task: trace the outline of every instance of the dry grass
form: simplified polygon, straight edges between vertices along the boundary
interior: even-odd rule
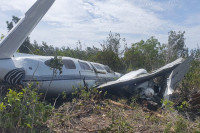
[[[196,133],[200,132],[200,123],[199,125],[200,119],[192,122],[185,119],[175,111],[176,112],[172,112],[166,109],[160,109],[156,112],[151,111],[142,106],[135,103],[131,106],[123,102],[127,100],[121,100],[117,102],[109,100],[97,101],[96,100],[92,101],[84,101],[80,100],[75,102],[69,102],[64,104],[58,109],[54,110],[54,114],[51,119],[47,123],[48,127],[54,132],[58,133],[77,132],[95,132],[93,133],[100,132],[141,132],[145,133],[154,132],[166,132],[166,133],[170,132],[174,133],[176,132],[183,133],[181,132],[191,133],[195,132]]]

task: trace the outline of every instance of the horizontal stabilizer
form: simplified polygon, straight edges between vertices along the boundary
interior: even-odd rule
[[[20,20],[17,24],[8,34],[0,43],[0,58],[9,58],[13,56],[13,55],[18,49],[29,35],[42,18],[43,17],[54,2],[56,0],[37,0],[35,4],[26,12],[25,17]]]

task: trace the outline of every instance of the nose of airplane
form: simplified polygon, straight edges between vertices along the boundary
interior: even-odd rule
[[[1,59],[0,62],[0,80],[3,80],[3,82],[6,75],[7,74],[11,71],[15,69],[16,69],[16,67],[11,59]]]
[[[5,81],[10,84],[14,85],[18,84],[22,84],[21,79],[24,78],[25,74],[25,72],[23,68],[16,68],[18,69],[14,69],[10,71],[5,75],[4,80]]]

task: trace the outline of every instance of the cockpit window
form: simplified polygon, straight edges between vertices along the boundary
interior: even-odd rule
[[[108,67],[110,66],[105,65],[104,68],[108,73],[113,73],[113,71]]]
[[[96,64],[94,64],[95,67],[100,70],[104,70],[100,65]]]
[[[47,60],[43,63],[46,63],[44,64],[50,67],[50,65],[51,59],[49,60]]]
[[[85,62],[83,62],[79,61],[79,62],[81,69],[86,70],[92,70],[89,65]]]
[[[72,60],[68,59],[63,59],[63,63],[66,69],[76,69],[76,65],[75,64]]]

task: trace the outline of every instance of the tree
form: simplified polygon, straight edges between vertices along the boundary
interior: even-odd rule
[[[184,38],[185,31],[183,32],[179,31],[177,34],[175,31],[170,31],[169,33],[168,40],[168,44],[164,46],[166,47],[165,51],[166,55],[165,54],[166,60],[165,58],[166,63],[168,63],[175,60],[176,59],[180,57],[187,57],[188,55],[188,50],[185,45],[185,36]]]
[[[98,53],[94,56],[93,61],[96,62],[106,65],[107,65],[113,70],[118,72],[122,72],[124,69],[125,68],[121,58],[119,58],[117,54],[110,50],[105,50],[101,51],[97,52]]]
[[[13,22],[6,21],[8,33],[13,27]]]
[[[100,49],[95,47],[95,46],[91,47],[87,47],[86,50],[87,60],[92,61],[96,60],[95,59],[95,54],[96,56],[99,51],[100,53]]]
[[[19,50],[20,54],[21,53],[33,54],[32,49],[33,51],[33,47],[31,43],[30,42],[30,37],[27,37],[18,50]]]
[[[198,44],[197,47],[198,48],[193,49],[190,51],[190,55],[193,55],[194,59],[195,59],[200,61],[200,48]]]
[[[125,49],[120,49],[122,45],[124,45],[125,48],[126,46],[126,44],[125,39],[121,40],[120,34],[118,33],[112,34],[112,32],[110,32],[108,36],[106,41],[102,41],[104,42],[101,44],[102,49],[98,51],[96,48],[96,55],[91,58],[92,60],[93,61],[101,63],[105,65],[107,65],[111,67],[114,71],[123,72],[125,69],[123,60],[122,55],[124,53]],[[122,44],[122,41],[123,41],[124,44]]]
[[[21,18],[15,17],[17,16],[12,16],[12,20],[16,25],[20,19]]]
[[[103,41],[102,45],[101,43],[102,49],[103,51],[110,50],[108,51],[112,51],[119,56],[121,56],[124,52],[124,51],[127,46],[126,39],[124,38],[123,37],[122,41],[119,33],[112,34],[111,30],[108,36],[106,41]],[[120,50],[122,44],[123,46],[124,45],[124,49],[122,50]],[[122,42],[125,43],[123,45],[122,43]]]
[[[160,41],[159,43],[158,40],[153,37],[151,37],[146,41],[140,40],[142,41],[132,44],[132,47],[127,50],[124,55],[124,60],[127,66],[128,71],[134,70],[142,68],[144,68],[149,71],[154,70],[154,69],[160,67],[162,64],[163,66],[162,55],[163,57],[162,52],[163,47],[164,46],[160,45]]]
[[[27,37],[18,50],[20,53],[31,53],[32,54],[31,50],[33,49],[31,42],[30,44],[30,39],[31,38]],[[17,16],[12,16],[12,21],[11,22],[7,21],[6,22],[8,31],[9,31],[14,27],[13,23],[16,24],[17,24],[20,19],[21,18],[15,17]]]

